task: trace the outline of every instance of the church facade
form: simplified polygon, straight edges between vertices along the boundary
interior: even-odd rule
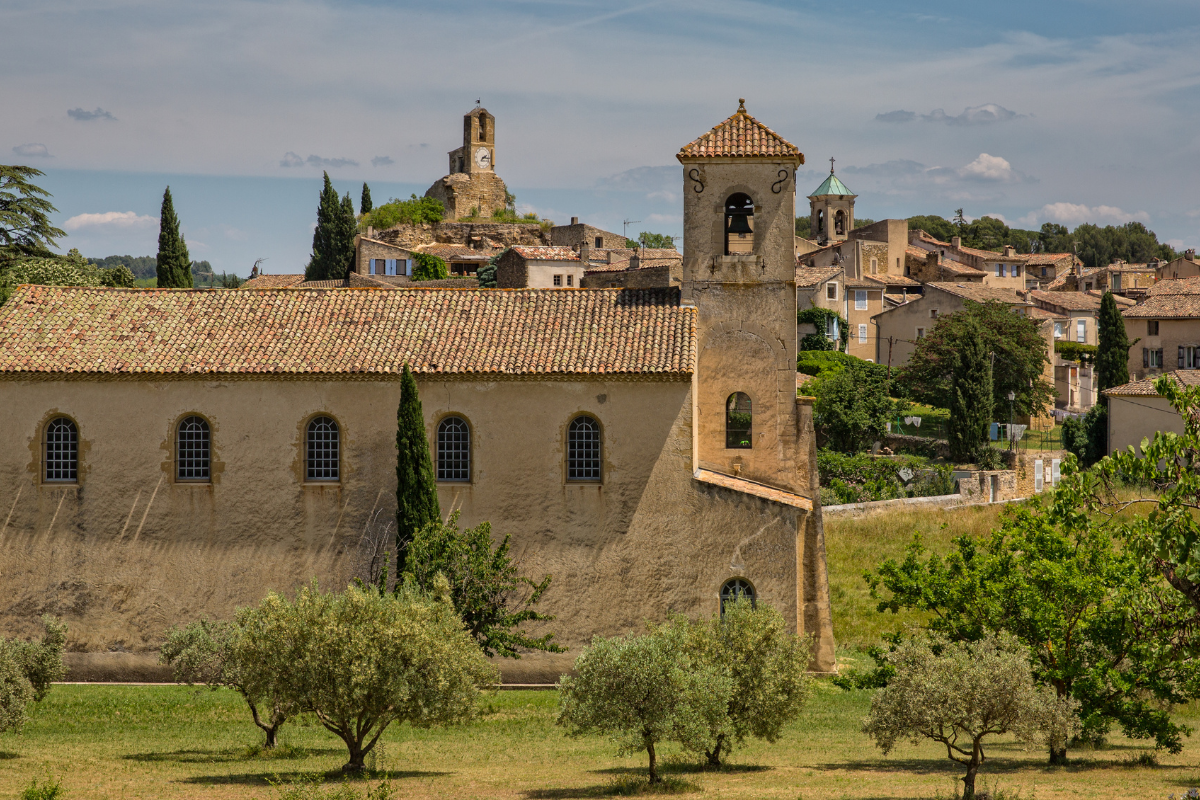
[[[42,612],[60,615],[71,626],[69,662],[77,678],[161,677],[155,654],[168,626],[202,616],[226,617],[272,590],[289,592],[313,578],[334,589],[361,572],[370,544],[388,536],[395,514],[395,416],[404,364],[416,373],[444,515],[456,510],[465,526],[489,521],[496,536],[508,535],[524,575],[554,577],[540,608],[558,618],[535,631],[553,630],[570,651],[500,662],[506,682],[553,682],[594,635],[625,634],[675,611],[695,616],[719,613],[722,599],[745,593],[780,610],[794,630],[814,636],[813,670],[835,669],[810,400],[796,394],[796,292],[793,262],[794,173],[804,156],[742,109],[679,152],[686,197],[682,286],[662,289],[344,289],[138,290],[22,286],[0,310],[0,396],[10,415],[0,434],[0,592],[0,633],[30,634]]]

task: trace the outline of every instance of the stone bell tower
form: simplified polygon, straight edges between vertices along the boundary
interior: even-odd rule
[[[463,117],[463,145],[448,153],[449,173],[434,184],[424,195],[441,200],[445,208],[445,220],[453,220],[468,217],[490,219],[494,211],[505,208],[507,191],[504,183],[495,172],[495,117],[479,105]]]
[[[681,301],[696,306],[697,354],[692,386],[693,478],[768,499],[753,527],[735,522],[725,532],[733,553],[727,565],[795,625],[795,631],[814,635],[813,669],[828,671],[835,667],[811,399],[796,396],[797,306],[794,232],[796,168],[805,162],[800,150],[749,115],[741,99],[736,113],[679,151],[684,181],[684,226]],[[763,550],[755,564],[744,557],[752,541]],[[772,586],[769,574],[781,580]]]
[[[854,225],[854,204],[856,197],[834,173],[834,158],[830,158],[831,168],[829,175],[813,194],[809,196],[811,219],[810,223],[811,237],[822,245],[846,240]]]

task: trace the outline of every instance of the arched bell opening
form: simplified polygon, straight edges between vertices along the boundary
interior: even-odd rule
[[[725,233],[725,255],[751,254],[754,249],[753,217],[754,211],[753,199],[743,193],[735,193],[728,198],[725,203],[724,229]]]

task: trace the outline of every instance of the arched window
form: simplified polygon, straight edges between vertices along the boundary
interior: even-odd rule
[[[599,481],[601,477],[601,433],[599,423],[590,416],[580,416],[571,421],[568,431],[568,453],[567,458],[568,480],[577,481]]]
[[[467,424],[462,418],[450,416],[442,420],[437,428],[437,481],[470,481],[470,432]]]
[[[743,193],[735,193],[726,200],[725,207],[725,255],[753,253],[754,238],[753,229],[753,216],[754,210],[752,198]]]
[[[306,480],[311,481],[338,481],[340,474],[339,466],[340,432],[337,423],[328,416],[319,416],[311,420],[307,428],[306,447]]]
[[[750,582],[742,578],[732,578],[723,584],[720,594],[720,612],[723,617],[727,604],[743,599],[748,599],[752,605],[756,604],[756,596],[754,587]]]
[[[178,424],[176,450],[177,481],[210,481],[210,428],[207,421],[197,416],[188,416]]]
[[[836,235],[844,235],[846,232],[846,215],[844,211],[839,209],[834,216],[834,226]]]
[[[78,431],[74,422],[64,417],[59,417],[50,421],[46,426],[44,432],[44,480],[48,482],[76,482],[78,478]]]
[[[816,221],[815,230],[812,231],[813,237],[819,241],[827,237],[827,232],[825,229],[825,213],[824,209],[818,209],[816,213]]]
[[[752,403],[750,398],[746,393],[736,392],[727,397],[726,408],[726,447],[732,449],[750,449],[752,445]]]

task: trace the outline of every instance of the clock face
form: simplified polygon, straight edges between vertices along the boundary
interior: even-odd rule
[[[477,166],[484,169],[489,168],[491,164],[491,156],[489,150],[486,148],[480,147],[475,151],[474,158]]]

